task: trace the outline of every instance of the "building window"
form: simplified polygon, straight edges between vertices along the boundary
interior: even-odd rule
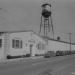
[[[13,39],[12,42],[12,47],[15,48],[22,48],[22,40],[17,40]]]
[[[12,48],[16,47],[15,46],[15,40],[12,40]]]
[[[0,49],[2,46],[2,39],[0,39]]]
[[[17,48],[21,47],[18,45],[20,44],[19,40],[15,40],[16,45],[15,43],[16,48]]]
[[[36,46],[38,50],[44,50],[45,48],[45,44],[44,44],[40,42],[36,45]]]
[[[20,42],[20,48],[22,48],[22,39]]]
[[[41,49],[41,45],[39,44],[37,44],[37,49],[40,50]]]

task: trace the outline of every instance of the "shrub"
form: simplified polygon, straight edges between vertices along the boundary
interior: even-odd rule
[[[25,58],[26,57],[30,57],[31,55],[30,54],[26,54]]]

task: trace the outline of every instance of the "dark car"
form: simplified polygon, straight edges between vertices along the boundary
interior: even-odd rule
[[[47,51],[49,52],[45,53],[44,57],[46,58],[53,57],[55,56],[55,52],[53,51]]]
[[[64,55],[64,51],[56,51],[56,56],[63,56]]]

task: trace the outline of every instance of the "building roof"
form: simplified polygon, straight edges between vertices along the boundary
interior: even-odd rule
[[[42,36],[42,37],[47,39],[50,40],[60,42],[70,44],[75,45],[75,43],[72,43],[60,40],[55,39],[48,37],[46,37]]]
[[[25,32],[34,32],[31,30],[20,30],[18,31],[0,31],[0,33],[14,33]]]
[[[1,33],[13,33],[26,32],[32,32],[38,36],[45,40],[45,39],[55,41],[64,43],[71,44],[69,43],[71,42],[68,42],[60,40],[55,39],[48,37],[42,36],[32,30],[22,30],[20,31],[4,31],[0,32]],[[75,43],[71,43],[72,45],[75,45]]]

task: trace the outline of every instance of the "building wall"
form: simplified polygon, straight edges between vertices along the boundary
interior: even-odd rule
[[[10,41],[9,54],[13,56],[18,55],[25,55],[27,53],[31,53],[29,52],[29,48],[28,45],[29,47],[28,39],[30,39],[30,32],[26,33],[25,32],[21,32],[19,33],[10,33],[9,37],[11,37],[9,39]],[[13,39],[22,40],[22,46],[23,44],[22,48],[12,48],[12,41]]]
[[[10,42],[9,39],[9,33],[4,33],[3,36],[4,36],[3,39],[4,40],[3,45],[4,56],[4,60],[8,59],[7,58],[7,55],[9,51]]]
[[[46,49],[43,50],[39,49],[38,51],[37,44],[40,42],[45,44],[45,42],[42,38],[37,35],[36,35],[32,32],[20,32],[18,33],[10,33],[9,36],[10,45],[9,43],[10,46],[9,47],[8,55],[16,56],[17,55],[23,55],[30,54],[30,45],[33,45],[32,50],[32,56],[34,56],[36,54],[43,54],[44,53]],[[19,48],[15,49],[17,48],[12,48],[12,39],[18,39],[22,40],[22,44],[23,42],[22,46],[23,44],[22,48]]]
[[[61,42],[49,40],[48,43],[48,50],[55,51],[59,51],[57,50],[61,51],[70,50],[70,44]],[[74,50],[75,50],[75,45],[71,45],[71,49]]]
[[[2,46],[0,48],[0,60],[5,60],[5,34],[1,34],[3,35],[0,35],[0,39],[2,39]],[[1,43],[1,42],[0,41],[0,43]]]
[[[34,54],[44,54],[46,52],[47,48],[47,44],[45,40],[46,39],[44,39],[41,37],[33,33],[32,36],[33,39],[35,39],[35,45]],[[38,45],[41,45],[41,48],[38,48]]]
[[[70,46],[69,44],[61,42],[50,40],[43,39],[42,37],[32,32],[18,32],[16,33],[7,33],[2,36],[0,36],[1,39],[2,37],[3,41],[3,45],[1,49],[0,47],[0,58],[3,58],[7,56],[8,55],[14,56],[23,55],[30,54],[30,45],[34,45],[32,47],[32,51],[31,55],[34,56],[36,55],[34,54],[43,54],[48,51],[55,51],[62,50],[60,51],[65,50],[70,50]],[[22,48],[13,48],[12,45],[12,41],[13,39],[22,40]],[[71,48],[72,46],[72,50],[75,50],[75,45],[72,45]],[[41,48],[37,46],[39,45],[37,44],[43,45],[43,48],[41,45]]]
[[[75,45],[71,45],[71,49],[74,50],[75,50]]]

